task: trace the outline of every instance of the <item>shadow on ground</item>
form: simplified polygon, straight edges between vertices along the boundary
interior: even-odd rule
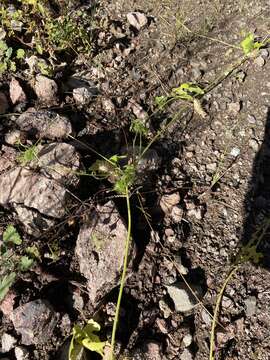
[[[270,269],[270,108],[268,111],[265,126],[264,138],[261,146],[255,158],[253,165],[252,176],[249,183],[249,189],[246,195],[245,202],[245,212],[246,216],[244,222],[242,241],[242,245],[256,246],[257,252],[262,254],[263,256],[260,264]]]

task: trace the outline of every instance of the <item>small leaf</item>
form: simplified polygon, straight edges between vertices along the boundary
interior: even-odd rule
[[[96,352],[102,356],[106,342],[101,341],[98,335],[93,333],[100,331],[100,325],[92,319],[88,321],[88,322],[84,328],[81,328],[77,325],[74,326],[73,331],[73,336],[70,344],[69,351],[69,360],[77,360],[78,356],[77,356],[82,350],[82,346],[86,348],[91,351]]]
[[[156,105],[157,105],[160,110],[163,110],[169,98],[166,96],[156,96],[154,100]]]
[[[11,55],[12,55],[13,51],[12,47],[9,47],[6,51],[6,53],[5,54],[7,59],[10,59]]]
[[[38,54],[42,55],[43,53],[43,49],[41,45],[40,44],[36,44],[36,49],[38,53]]]
[[[25,57],[25,53],[24,49],[21,49],[21,48],[17,50],[16,55],[17,59],[23,59]]]
[[[22,240],[19,234],[16,229],[13,225],[8,225],[6,229],[3,234],[3,241],[7,243],[12,243],[16,245],[20,245],[22,242]]]
[[[183,100],[186,100],[191,101],[197,96],[202,95],[204,94],[204,90],[197,85],[192,83],[184,83],[179,86],[179,87],[172,89],[172,95],[173,97],[177,97]]]
[[[14,61],[10,61],[9,66],[10,71],[15,72],[16,70],[16,65]]]
[[[4,276],[1,280],[0,278],[0,301],[2,301],[15,280],[16,276],[16,274],[17,273],[13,272],[8,275]]]
[[[254,34],[251,33],[250,32],[240,44],[242,48],[245,55],[248,55],[253,49],[254,51]]]
[[[6,62],[2,62],[1,64],[0,62],[0,74],[5,72],[7,69],[7,63]]]
[[[0,41],[0,52],[4,53],[8,48],[8,47],[5,41],[1,40]]]
[[[37,259],[41,260],[41,256],[38,248],[34,245],[30,247],[27,247],[25,250],[25,251],[29,256]]]
[[[21,271],[25,271],[29,270],[29,269],[33,264],[34,262],[35,261],[27,256],[22,256],[20,260],[19,267],[19,268]]]

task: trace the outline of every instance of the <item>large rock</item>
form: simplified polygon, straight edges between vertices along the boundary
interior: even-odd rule
[[[57,103],[57,95],[58,89],[57,85],[55,81],[46,77],[40,74],[38,74],[35,80],[34,89],[38,98],[38,99],[41,103],[49,105]]]
[[[37,138],[59,139],[63,138],[67,138],[72,132],[72,128],[70,120],[66,117],[60,115],[55,112],[46,110],[41,110],[37,111],[32,107],[18,117],[15,121],[16,125],[22,130],[27,132],[30,136],[34,136]]]
[[[48,178],[32,171],[32,170],[18,166],[5,173],[0,176],[0,186],[1,190],[0,195],[0,204],[3,206],[18,205],[23,204],[25,207],[37,209],[40,213],[51,217],[60,218],[65,214],[66,196],[66,189],[56,181]]]
[[[100,299],[118,285],[119,279],[122,271],[126,240],[127,234],[127,230],[124,222],[120,216],[113,202],[109,201],[103,206],[97,206],[89,215],[88,219],[81,228],[79,233],[76,245],[76,254],[78,257],[81,274],[87,279],[87,283],[89,294],[89,298],[93,305]]]
[[[58,321],[59,315],[54,311],[52,307],[47,301],[43,300],[36,300],[27,303],[15,309],[11,317],[16,332],[22,336],[21,344],[28,345],[46,344],[52,337],[53,333]]]
[[[74,186],[78,185],[79,180],[77,174],[80,167],[80,160],[79,155],[73,146],[65,143],[53,143],[45,146],[37,145],[37,156],[31,162],[27,164],[27,168],[14,165],[16,156],[13,156],[13,164],[8,163],[5,157],[11,158],[8,150],[13,148],[7,148],[0,158],[0,169],[5,170],[0,176],[0,186],[2,190],[0,193],[0,205],[14,208],[20,220],[24,225],[28,233],[37,236],[43,231],[54,225],[54,218],[60,218],[65,215],[69,196],[66,186],[70,185]],[[6,169],[2,164],[6,164]]]

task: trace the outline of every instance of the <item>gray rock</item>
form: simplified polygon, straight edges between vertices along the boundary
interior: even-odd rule
[[[11,131],[6,134],[5,135],[5,141],[7,144],[14,145],[20,141],[21,137],[21,131],[19,130],[13,130]]]
[[[191,344],[193,340],[192,336],[191,334],[187,334],[183,337],[182,342],[183,346],[185,347],[189,347]]]
[[[1,347],[1,352],[5,353],[9,352],[13,348],[17,341],[16,338],[11,335],[7,333],[2,334],[1,343],[2,349]]]
[[[257,152],[259,149],[259,145],[257,140],[255,139],[250,139],[248,145],[249,143],[249,147],[255,152]]]
[[[7,112],[9,106],[7,97],[6,96],[3,92],[0,92],[0,114],[2,114],[6,113],[6,110]]]
[[[41,146],[37,147],[39,151],[37,155],[38,160],[33,160],[29,165],[29,167],[34,168],[38,168],[41,174],[48,178],[53,179],[63,184],[76,186],[78,183],[78,178],[77,173],[80,169],[80,157],[74,146],[64,143],[50,143],[49,145]]]
[[[258,67],[262,68],[265,64],[265,60],[262,56],[258,56],[254,61],[255,65]]]
[[[131,12],[127,14],[127,19],[130,24],[138,30],[142,29],[143,27],[147,25],[148,21],[146,15],[140,12]]]
[[[250,124],[255,124],[256,123],[256,119],[255,116],[249,114],[248,113],[247,120]]]
[[[58,114],[52,111],[46,110],[42,110],[36,111],[35,109],[31,108],[19,116],[15,121],[16,125],[22,130],[27,132],[30,136],[34,136],[37,138],[43,138],[54,139],[67,138],[72,132],[72,128],[70,120],[66,117]]]
[[[85,87],[81,87],[73,89],[73,97],[75,101],[78,105],[85,105],[89,104],[89,102],[93,100],[93,96],[94,98],[97,94],[97,92],[95,88],[92,88],[88,86],[83,86]]]
[[[262,49],[261,48],[260,53],[263,58],[267,58],[269,55],[269,51],[266,49]]]
[[[251,317],[252,316],[256,313],[257,305],[257,298],[254,296],[250,296],[244,301],[246,308],[246,313],[247,317]]]
[[[133,360],[160,360],[162,359],[160,349],[160,344],[156,342],[152,341],[148,341],[150,342],[146,342],[141,348],[137,349],[132,353],[131,358]]]
[[[75,251],[78,258],[80,270],[81,274],[87,279],[87,283],[90,301],[94,304],[100,299],[114,288],[118,283],[122,270],[127,231],[125,224],[118,212],[113,202],[109,201],[103,206],[97,206],[89,215],[88,219],[81,228],[78,236]]]
[[[53,104],[57,102],[57,95],[58,89],[57,85],[55,81],[44,76],[40,74],[36,76],[35,84],[34,85],[34,89],[39,101],[42,103],[47,104]]]
[[[194,296],[191,291],[186,285],[186,284],[181,282],[173,285],[166,286],[169,295],[173,301],[174,303],[176,312],[183,312],[183,313],[191,311],[196,305],[198,302]],[[191,285],[192,289],[199,298],[202,294],[202,289],[197,285]]]
[[[179,360],[192,360],[193,358],[193,356],[189,349],[185,349],[180,356]]]
[[[163,195],[160,200],[160,206],[163,211],[166,215],[170,215],[172,212],[174,206],[180,203],[180,196],[178,192],[175,193]]]
[[[61,218],[66,212],[65,208],[66,200],[66,189],[53,179],[46,178],[46,177],[32,171],[32,170],[24,168],[18,166],[7,172],[0,175],[0,188],[4,190],[0,192],[0,204],[3,206],[12,206],[14,203],[19,205],[22,204],[26,207],[38,210],[41,214],[57,218]]]
[[[49,342],[52,337],[53,333],[58,321],[59,316],[58,315],[47,301],[43,300],[36,300],[27,303],[15,309],[12,314],[11,317],[16,332],[22,336],[22,344],[26,345],[30,345],[45,344]]]
[[[74,186],[78,185],[79,180],[76,174],[80,167],[80,160],[79,155],[73,146],[65,143],[52,143],[44,146],[38,144],[37,149],[38,153],[35,159],[28,163],[28,168],[24,168],[19,166],[14,166],[16,155],[16,151],[10,147],[15,153],[13,157],[7,152],[7,159],[0,157],[0,170],[4,171],[0,176],[0,187],[5,190],[0,192],[0,205],[7,207],[13,207],[17,213],[19,220],[25,225],[27,233],[38,236],[42,232],[54,225],[54,220],[51,218],[60,218],[67,213],[66,207],[69,196],[66,186],[70,185]],[[10,158],[14,160],[9,162],[6,160]],[[4,160],[2,165],[1,159]],[[51,219],[47,218],[48,215]]]
[[[232,102],[228,104],[228,110],[230,113],[234,113],[234,114],[238,113],[241,109],[241,105],[240,102]]]
[[[9,89],[10,97],[11,101],[13,105],[26,102],[27,99],[25,93],[20,84],[19,81],[14,78],[12,78]]]
[[[241,151],[238,147],[233,147],[230,153],[231,156],[236,157],[240,155]]]
[[[15,346],[15,354],[16,360],[29,360],[30,358],[30,356],[28,350],[21,346],[17,346],[16,348]]]

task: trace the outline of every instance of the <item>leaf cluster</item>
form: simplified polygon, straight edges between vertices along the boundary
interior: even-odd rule
[[[16,279],[18,273],[27,271],[32,266],[34,262],[34,258],[38,257],[38,250],[35,246],[29,247],[25,249],[25,255],[17,255],[16,250],[22,243],[22,239],[16,229],[13,225],[8,225],[6,229],[3,233],[3,239],[0,245],[0,285],[0,301],[2,301],[10,288]]]
[[[92,319],[91,318],[83,328],[77,325],[73,326],[73,334],[69,350],[69,360],[77,360],[79,355],[84,348],[97,353],[103,356],[104,354],[104,348],[107,342],[101,341],[98,335],[94,334],[100,331],[101,328],[99,324]]]

